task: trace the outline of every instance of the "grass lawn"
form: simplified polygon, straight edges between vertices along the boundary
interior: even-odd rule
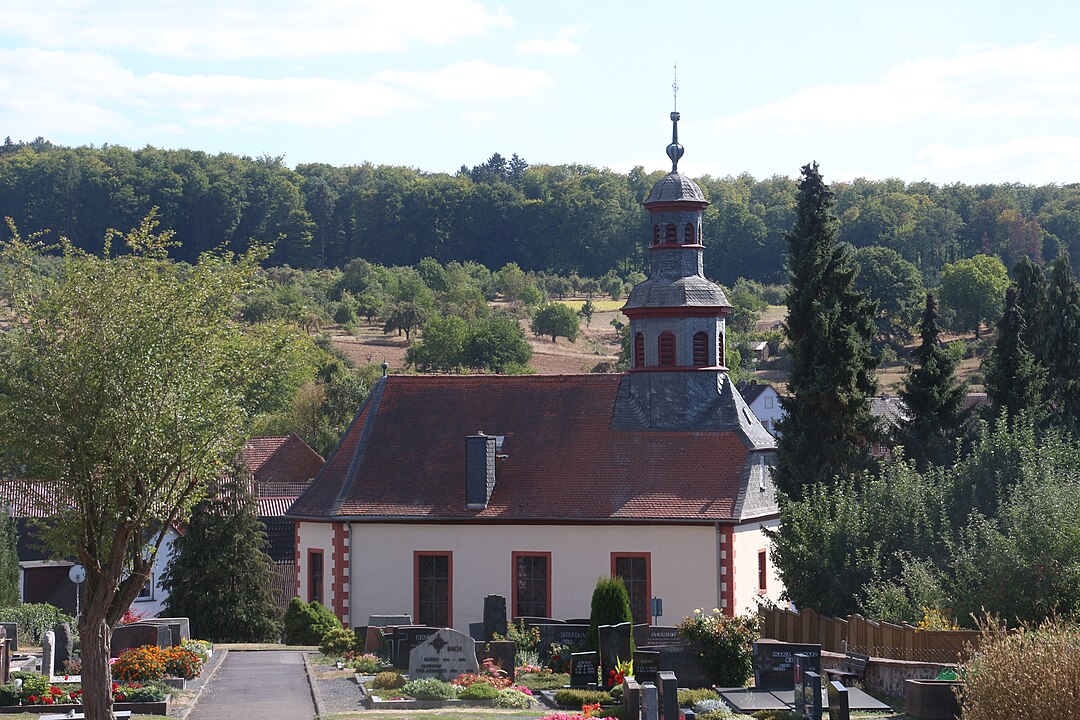
[[[600,312],[615,311],[620,309],[625,304],[625,300],[612,300],[609,298],[593,298],[594,312]],[[580,310],[585,303],[585,299],[567,299],[554,301],[569,307],[576,312]]]

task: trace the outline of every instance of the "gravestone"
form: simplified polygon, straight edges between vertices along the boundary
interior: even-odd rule
[[[516,653],[516,642],[505,641],[476,642],[476,657],[481,663],[486,659],[490,658],[497,667],[501,668],[512,682],[516,679],[515,665]]]
[[[16,623],[12,622],[0,623],[0,627],[3,627],[6,633],[6,637],[10,639],[10,647],[13,652],[18,650],[18,627]]]
[[[439,629],[434,627],[409,625],[396,627],[393,633],[387,635],[384,639],[388,647],[388,657],[394,666],[402,669],[409,667],[411,652],[429,638],[433,636]]]
[[[483,621],[483,640],[489,641],[494,639],[495,634],[505,638],[507,634],[507,624],[506,597],[499,595],[489,595],[484,598]]]
[[[649,650],[635,650],[633,654],[633,675],[638,682],[652,682],[656,681],[661,669],[660,664],[660,652]]]
[[[54,653],[55,647],[55,632],[51,631],[45,631],[42,642],[42,650],[41,673],[45,678],[51,678],[55,673],[55,657]]]
[[[147,624],[167,627],[171,635],[170,646],[178,646],[191,639],[190,626],[189,618],[184,618],[156,618],[139,621],[137,624]]]
[[[642,720],[659,720],[659,702],[658,689],[653,683],[644,683],[641,688],[641,692],[642,700],[641,704],[642,712]]]
[[[11,661],[11,642],[7,635],[4,627],[0,624],[0,684],[6,684],[10,681]]]
[[[705,669],[699,653],[689,644],[684,642],[680,644],[638,647],[642,650],[653,651],[660,653],[659,665],[661,670],[668,670],[673,671],[685,687],[707,687],[712,684],[711,680]]]
[[[570,687],[580,689],[597,683],[597,671],[599,663],[598,653],[594,651],[571,653],[570,674]]]
[[[803,653],[810,655],[803,663],[803,669],[820,673],[820,662],[821,646],[817,644],[802,644],[786,643],[769,640],[760,640],[753,643],[753,663],[756,687],[771,690],[794,690],[794,654]]]
[[[659,680],[658,684],[659,692],[660,712],[664,720],[679,720],[678,682],[674,673],[667,671],[663,671],[659,673]]]
[[[409,656],[409,679],[434,678],[449,681],[462,674],[469,673],[476,674],[479,669],[475,648],[475,641],[467,635],[450,628],[444,628],[436,631],[412,650]]]
[[[678,628],[673,626],[654,626],[643,624],[633,626],[635,646],[652,646],[681,644],[687,641],[679,635]]]
[[[814,660],[813,656],[805,653],[796,653],[794,659],[794,709],[795,717],[807,720],[821,720],[822,716],[821,689],[821,677],[817,672],[804,668],[808,662],[813,664]]]
[[[624,679],[624,688],[623,703],[625,720],[640,720],[641,708],[640,685],[634,677]]]
[[[601,625],[598,629],[601,667],[602,671],[601,681],[606,686],[609,681],[610,674],[615,668],[617,663],[627,661],[632,658],[631,643],[632,623],[628,622],[612,625]]]
[[[117,657],[125,650],[146,645],[153,645],[161,647],[170,647],[172,636],[168,627],[142,623],[116,626],[113,634],[111,646],[111,657]]]
[[[70,625],[67,623],[58,623],[54,628],[55,641],[54,656],[54,664],[55,674],[60,675],[68,674],[64,663],[73,656],[74,650],[74,641]]]
[[[838,681],[831,681],[828,685],[828,698],[829,716],[830,720],[850,720],[850,713],[848,693],[847,689]]]
[[[368,627],[381,627],[405,625],[412,625],[412,619],[411,615],[405,614],[400,614],[396,615],[369,615]]]
[[[527,628],[531,628],[535,626],[557,624],[563,624],[565,621],[550,618],[531,616],[519,616],[514,618],[514,622],[518,624],[523,624]]]
[[[550,647],[554,642],[567,646],[572,650],[584,649],[587,644],[588,625],[561,623],[559,624],[547,624],[537,626],[540,633],[539,649],[542,660],[546,660],[550,655]]]

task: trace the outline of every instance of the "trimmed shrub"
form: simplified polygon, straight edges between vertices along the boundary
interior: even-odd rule
[[[324,634],[320,640],[319,646],[323,655],[332,657],[343,656],[344,654],[355,650],[356,642],[356,636],[353,631],[342,628],[335,628]]]
[[[695,707],[698,702],[705,700],[719,700],[717,694],[712,690],[707,688],[693,689],[684,689],[678,689],[678,701],[680,706],[687,707]]]
[[[606,707],[601,707],[593,713],[592,717],[599,718],[613,718],[616,720],[624,720],[625,716],[625,709],[620,706],[608,706]]]
[[[457,694],[457,688],[449,683],[433,678],[425,678],[407,682],[401,689],[401,692],[418,700],[445,700],[454,699]]]
[[[508,688],[499,691],[494,703],[496,707],[508,709],[526,709],[532,707],[532,698],[519,690],[512,688]]]
[[[293,597],[285,614],[285,638],[287,643],[293,645],[319,645],[324,635],[330,631],[342,627],[340,622],[329,609],[316,601],[305,603],[297,597]]]
[[[633,622],[629,599],[625,584],[621,577],[617,576],[613,578],[599,578],[593,592],[591,605],[590,624],[587,636],[587,644],[590,649],[599,650],[598,626],[603,625],[612,625],[627,622]],[[618,659],[626,661],[631,659],[634,649],[634,638],[631,632],[630,641],[630,653],[631,657]]]
[[[612,697],[610,693],[606,691],[597,690],[595,691],[563,688],[565,689],[556,690],[553,697],[557,705],[561,707],[567,707],[578,708],[588,704],[603,704],[612,702]]]
[[[371,685],[372,689],[391,690],[401,689],[407,682],[400,673],[391,671],[384,671],[375,675]]]
[[[679,624],[679,633],[696,648],[701,658],[707,675],[714,685],[725,687],[742,687],[753,674],[752,657],[752,645],[759,636],[759,620],[753,616],[726,617],[716,608],[710,614],[698,609]]]
[[[499,690],[489,683],[485,682],[476,682],[468,686],[462,688],[458,693],[459,699],[482,700],[493,700],[498,696]]]
[[[0,622],[13,622],[18,625],[20,641],[28,645],[40,646],[45,633],[51,630],[59,623],[69,623],[73,628],[77,625],[75,619],[64,612],[59,608],[47,603],[29,603],[0,609]]]

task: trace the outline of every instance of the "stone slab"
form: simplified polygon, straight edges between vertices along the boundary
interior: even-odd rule
[[[172,634],[168,627],[143,623],[136,623],[116,627],[113,633],[111,648],[111,657],[117,657],[125,650],[146,645],[154,645],[162,647],[171,647]]]
[[[409,656],[409,679],[434,678],[449,681],[464,673],[477,673],[479,669],[475,648],[475,641],[467,635],[449,628],[444,628],[437,631],[412,650]]]
[[[738,712],[748,714],[761,710],[789,710],[790,706],[771,692],[762,689],[752,688],[745,689],[731,689],[718,691],[722,698]]]
[[[786,643],[768,640],[760,640],[753,643],[753,662],[755,682],[756,687],[771,690],[793,690],[795,682],[794,654],[803,653],[813,657],[803,659],[803,669],[820,673],[820,664],[821,646],[817,644],[804,644]]]

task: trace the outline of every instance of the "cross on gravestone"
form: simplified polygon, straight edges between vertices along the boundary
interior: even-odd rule
[[[570,687],[580,689],[597,683],[597,671],[599,663],[598,653],[594,651],[572,653],[570,667]]]
[[[51,631],[45,631],[42,642],[42,651],[41,674],[46,678],[51,678],[55,673],[55,657],[54,653],[55,645],[55,632]]]
[[[442,628],[412,650],[409,656],[409,679],[434,678],[449,681],[464,673],[476,674],[479,670],[479,664],[476,657],[475,640],[463,633],[449,628]]]

